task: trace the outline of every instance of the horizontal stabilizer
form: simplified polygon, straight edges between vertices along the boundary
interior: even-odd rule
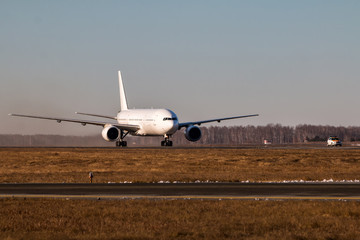
[[[117,120],[117,117],[108,116],[95,114],[83,113],[79,112],[75,112],[76,114],[90,116],[104,118],[112,119]]]

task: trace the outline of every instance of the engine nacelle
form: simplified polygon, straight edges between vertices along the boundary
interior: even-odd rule
[[[113,142],[119,139],[120,134],[120,130],[116,127],[111,125],[107,126],[106,125],[102,131],[102,136],[105,140],[109,142]]]
[[[200,128],[196,126],[190,126],[186,128],[184,134],[185,134],[185,138],[190,141],[194,142],[199,140],[201,138],[202,134]]]

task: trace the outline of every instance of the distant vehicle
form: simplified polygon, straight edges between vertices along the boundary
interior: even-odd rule
[[[338,137],[334,136],[330,136],[327,141],[327,146],[342,146],[342,143]]]
[[[272,141],[270,140],[265,139],[264,141],[264,145],[268,145],[272,144]]]

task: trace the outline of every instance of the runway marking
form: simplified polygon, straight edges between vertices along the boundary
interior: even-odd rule
[[[0,194],[0,198],[40,198],[63,199],[95,199],[99,200],[114,199],[124,200],[129,199],[162,199],[166,200],[183,199],[214,200],[263,200],[261,201],[268,200],[332,200],[343,201],[347,200],[358,201],[360,200],[360,196],[344,197],[313,196],[266,196],[268,197],[260,196],[211,196],[160,196],[138,195],[73,195],[35,194]]]

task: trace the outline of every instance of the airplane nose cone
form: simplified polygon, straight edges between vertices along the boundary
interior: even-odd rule
[[[167,127],[167,134],[174,134],[178,129],[178,121],[169,121],[169,123]]]
[[[178,121],[174,121],[173,126],[173,128],[172,128],[174,131],[175,133],[178,129],[179,125]]]

